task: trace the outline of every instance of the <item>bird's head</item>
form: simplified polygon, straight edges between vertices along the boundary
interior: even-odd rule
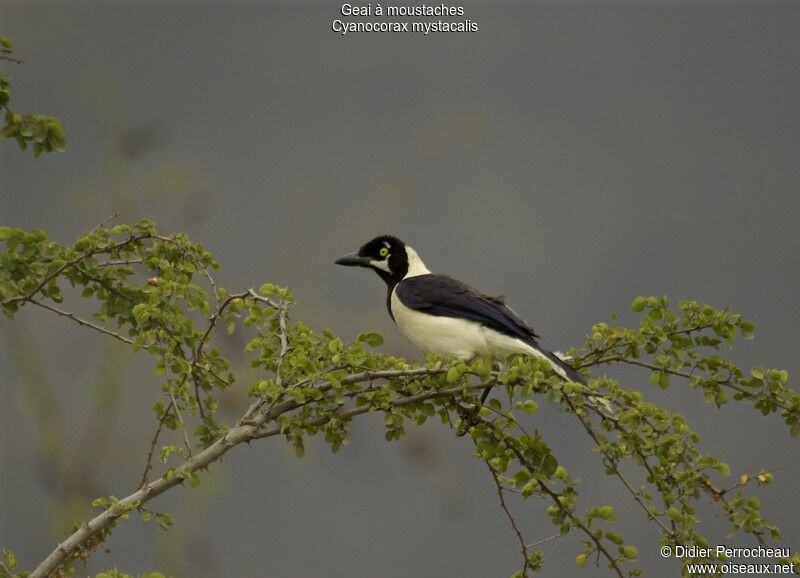
[[[408,275],[417,275],[429,272],[414,250],[398,238],[388,235],[383,235],[375,238],[365,244],[356,252],[341,257],[334,262],[339,265],[364,267],[372,269],[390,286],[399,282]]]

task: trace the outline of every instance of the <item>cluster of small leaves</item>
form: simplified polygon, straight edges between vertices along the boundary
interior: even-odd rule
[[[677,377],[687,380],[691,386],[702,390],[706,401],[713,402],[719,407],[728,402],[730,393],[735,400],[747,400],[765,415],[779,411],[793,436],[800,436],[800,395],[788,386],[788,372],[782,369],[759,367],[746,371],[718,353],[722,344],[732,345],[737,334],[746,339],[752,339],[755,324],[727,308],[719,309],[687,299],[678,303],[678,311],[673,311],[667,297],[639,297],[633,302],[632,310],[643,314],[638,330],[601,323],[594,325],[590,339],[579,353],[580,364],[585,367],[610,363],[622,363],[640,366],[651,370],[650,382],[663,389],[668,387],[671,379]]]
[[[611,379],[593,379],[586,385],[563,381],[544,360],[513,355],[499,372],[480,359],[467,363],[431,356],[423,366],[372,350],[382,344],[381,336],[370,332],[348,342],[327,331],[319,333],[287,315],[294,300],[290,290],[271,284],[233,294],[216,286],[210,272],[218,266],[206,249],[181,235],[161,236],[149,221],[133,225],[99,226],[68,248],[49,240],[46,234],[0,226],[5,251],[0,253],[0,305],[8,316],[29,305],[42,307],[153,355],[162,386],[160,397],[153,406],[157,427],[137,498],[99,497],[94,504],[110,515],[59,564],[64,572],[91,554],[117,523],[134,511],[168,529],[175,521],[171,514],[150,512],[144,506],[151,484],[160,483],[158,493],[175,484],[197,485],[204,455],[220,455],[235,444],[277,435],[283,437],[302,456],[309,436],[321,434],[334,453],[350,443],[349,424],[359,414],[382,413],[387,442],[402,438],[409,424],[418,425],[433,417],[474,441],[475,456],[489,466],[500,494],[509,491],[550,501],[547,514],[560,534],[581,533],[585,542],[575,561],[580,567],[593,558],[619,576],[638,576],[637,547],[609,528],[616,520],[613,505],[579,506],[578,482],[560,466],[542,432],[524,427],[544,399],[573,414],[589,437],[607,474],[618,477],[650,521],[659,525],[664,544],[705,545],[709,542],[698,532],[697,501],[704,496],[722,505],[734,529],[754,535],[759,542],[780,537],[777,529],[761,517],[759,501],[743,491],[748,482],[771,483],[772,472],[760,472],[730,489],[719,489],[717,478],[731,475],[727,464],[698,450],[699,439],[682,416],[669,413]],[[718,355],[719,345],[739,334],[749,338],[754,327],[739,315],[690,302],[680,303],[680,315],[671,311],[665,298],[638,298],[633,309],[645,313],[638,329],[598,324],[574,363],[581,367],[620,362],[647,368],[662,384],[662,376],[685,378],[719,406],[728,400],[720,395],[730,388],[762,410],[780,411],[791,427],[798,416],[797,395],[785,385],[788,377],[780,370],[760,370],[747,377],[734,364]],[[251,405],[234,426],[216,421],[216,393],[234,384],[234,376],[218,346],[217,328],[248,333],[245,349],[260,377],[247,386]],[[543,553],[527,546],[513,521],[523,555],[522,577],[542,568]],[[96,308],[90,321],[60,307],[68,299],[90,299]],[[624,460],[641,467],[641,479],[627,480],[618,466]],[[159,479],[149,484],[146,479],[154,454],[164,465]],[[501,393],[479,408],[480,394],[490,387]],[[174,430],[173,438],[158,445],[161,429]]]
[[[66,143],[64,131],[56,117],[44,115],[27,113],[22,114],[14,113],[6,106],[6,111],[4,116],[5,124],[0,131],[0,137],[15,139],[21,149],[26,150],[29,144],[32,144],[34,154],[37,158],[44,152],[50,152],[55,151],[62,152],[66,150]],[[5,100],[6,105],[10,99],[8,91],[8,75],[0,75],[0,102]]]
[[[731,475],[728,464],[698,450],[699,436],[690,429],[683,416],[671,413],[645,400],[641,392],[623,389],[614,379],[592,380],[589,385],[567,384],[561,388],[562,403],[576,415],[602,455],[607,475],[618,476],[649,517],[660,526],[663,544],[708,546],[708,540],[697,532],[696,502],[703,496],[721,504],[731,526],[731,532],[747,532],[763,545],[767,536],[780,541],[779,529],[762,518],[759,500],[741,491],[749,479],[763,485],[773,482],[772,472],[762,472],[752,477],[744,475],[739,485],[721,490],[714,479]],[[667,388],[671,378],[678,377],[703,390],[705,399],[721,407],[728,401],[726,391],[734,390],[733,398],[750,400],[765,415],[780,409],[792,435],[797,435],[797,417],[800,413],[800,396],[786,386],[788,375],[784,370],[754,368],[749,376],[732,362],[717,353],[723,341],[732,344],[737,333],[746,339],[752,338],[753,324],[727,308],[719,310],[693,301],[680,301],[678,313],[672,311],[666,297],[640,297],[633,302],[632,310],[643,314],[638,330],[601,323],[595,325],[591,336],[578,356],[576,365],[588,367],[609,363],[624,363],[650,370],[650,383]],[[623,476],[617,464],[627,459],[644,470],[644,483],[636,487]],[[611,414],[590,401],[597,392],[612,403],[615,411]]]
[[[412,411],[408,408],[391,410],[387,404],[398,399],[398,388],[410,395],[415,390],[414,385],[401,382],[386,382],[378,387],[364,387],[363,382],[350,379],[354,370],[364,374],[366,380],[370,370],[407,370],[411,368],[405,361],[367,350],[382,343],[382,338],[374,333],[360,335],[354,341],[346,343],[328,331],[318,334],[301,322],[289,323],[286,329],[287,342],[292,345],[282,357],[278,312],[260,307],[258,302],[249,302],[247,306],[248,314],[243,323],[259,327],[257,335],[246,343],[246,350],[256,353],[251,365],[264,368],[275,377],[259,381],[250,391],[251,396],[272,408],[286,400],[292,400],[295,412],[281,414],[277,419],[283,434],[300,457],[305,453],[304,438],[322,431],[333,452],[350,443],[348,428],[349,418],[340,414],[346,403],[353,400],[359,405],[369,404],[386,410],[387,440],[398,439],[403,432],[403,415]],[[261,293],[268,296],[280,295],[284,303],[291,303],[291,295],[287,290],[268,285],[261,287]],[[425,421],[417,417],[418,424]]]
[[[64,151],[66,146],[65,134],[57,117],[27,113],[16,113],[8,106],[11,100],[10,87],[10,75],[0,70],[0,108],[5,110],[5,124],[0,130],[0,137],[15,139],[21,149],[26,150],[29,144],[33,145],[34,154],[38,157],[42,152]],[[0,37],[0,60],[17,63],[22,62],[13,57],[13,43],[8,38]]]
[[[701,453],[698,448],[699,436],[689,428],[683,416],[672,414],[643,399],[640,392],[620,390],[618,383],[606,379],[599,383],[613,401],[617,411],[609,414],[586,402],[579,390],[565,396],[563,402],[567,408],[572,409],[596,445],[594,449],[602,455],[606,474],[619,477],[650,520],[659,524],[663,544],[708,546],[708,540],[696,530],[700,520],[696,513],[697,501],[705,497],[714,502],[721,502],[731,525],[731,534],[739,531],[753,535],[758,542],[764,543],[765,535],[780,541],[778,528],[762,518],[758,499],[739,493],[733,501],[728,499],[729,490],[718,489],[716,480],[731,476],[730,466],[713,456]],[[645,479],[638,486],[624,478],[618,465],[625,459],[642,468]],[[757,476],[760,484],[769,484],[773,478],[771,473],[763,472]]]
[[[206,444],[221,431],[214,417],[216,403],[209,392],[227,388],[234,381],[227,362],[215,346],[207,347],[200,341],[205,331],[197,327],[197,318],[210,315],[209,292],[192,281],[219,266],[201,245],[190,243],[184,235],[160,236],[151,222],[143,221],[134,225],[118,225],[110,228],[100,227],[83,236],[70,248],[49,240],[44,232],[0,227],[0,239],[7,248],[0,256],[0,306],[7,315],[14,315],[20,307],[29,304],[45,307],[72,318],[75,314],[58,309],[68,289],[78,288],[83,299],[91,299],[96,306],[90,323],[112,336],[131,345],[134,350],[144,349],[156,358],[156,372],[164,378],[162,386],[167,402],[159,400],[154,407],[157,417],[169,430],[180,428],[181,412],[190,409],[202,414],[203,423],[198,426],[202,441]]]

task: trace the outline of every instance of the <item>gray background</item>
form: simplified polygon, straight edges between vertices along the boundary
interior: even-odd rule
[[[58,115],[67,131],[68,152],[35,160],[8,141],[0,143],[0,223],[49,230],[56,240],[68,242],[116,210],[125,221],[152,217],[164,231],[186,231],[213,251],[224,266],[217,281],[233,290],[270,281],[294,287],[299,303],[293,317],[349,337],[366,330],[384,333],[387,352],[415,356],[385,314],[383,286],[374,275],[335,267],[331,260],[381,232],[393,232],[415,245],[432,269],[462,278],[488,291],[505,294],[553,348],[568,348],[613,312],[630,322],[629,304],[636,295],[665,294],[733,306],[757,322],[757,338],[730,353],[740,364],[785,367],[796,376],[798,163],[800,4],[795,2],[501,2],[464,5],[481,30],[473,34],[339,36],[329,30],[339,3],[56,3],[0,2],[0,33],[12,37],[25,66],[10,66],[16,108]],[[435,423],[412,431],[399,443],[385,444],[378,416],[353,423],[353,444],[335,457],[316,440],[301,461],[278,439],[235,450],[192,492],[176,490],[153,505],[176,513],[179,525],[169,533],[134,519],[122,525],[84,573],[116,565],[130,573],[161,569],[178,576],[368,577],[509,576],[519,565],[518,547],[484,465],[470,457],[471,445]],[[127,493],[137,484],[154,421],[149,408],[160,385],[148,361],[61,319],[25,310],[14,321],[0,320],[0,541],[31,567],[52,548],[68,522],[84,517],[89,496]],[[797,445],[781,422],[735,404],[718,411],[681,383],[656,392],[642,371],[607,370],[663,405],[688,415],[705,451],[718,454],[739,474],[784,465],[774,485],[759,490],[766,515],[783,527],[786,546],[800,548]],[[569,471],[582,477],[582,506],[611,502],[620,513],[619,529],[637,545],[647,576],[675,576],[679,566],[658,556],[656,530],[602,469],[574,420],[545,406],[534,420]],[[547,576],[602,575],[601,569],[576,570],[577,536],[546,544]],[[510,503],[530,542],[553,534],[539,501]],[[727,537],[718,507],[699,509],[711,543],[751,544]],[[224,400],[233,413],[244,405],[240,390]]]

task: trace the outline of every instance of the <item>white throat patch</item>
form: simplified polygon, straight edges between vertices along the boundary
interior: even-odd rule
[[[370,265],[385,271],[391,274],[390,265],[389,267],[388,258],[389,257],[387,254],[387,258],[383,260],[379,260],[371,259],[370,261]]]
[[[414,249],[407,245],[405,246],[408,262],[408,271],[404,278],[414,277],[431,273]]]

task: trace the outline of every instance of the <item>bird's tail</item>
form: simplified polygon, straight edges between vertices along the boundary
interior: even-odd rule
[[[554,370],[562,377],[570,381],[579,383],[583,385],[587,383],[584,377],[569,364],[556,354],[536,345],[532,345],[535,355],[549,361]]]
[[[556,354],[538,346],[531,344],[535,355],[547,360],[558,374],[565,379],[570,381],[579,383],[583,385],[587,385],[586,379],[575,369],[560,357]],[[600,394],[589,394],[586,399],[593,407],[606,413],[607,415],[614,416],[615,414],[614,406],[610,400]]]

